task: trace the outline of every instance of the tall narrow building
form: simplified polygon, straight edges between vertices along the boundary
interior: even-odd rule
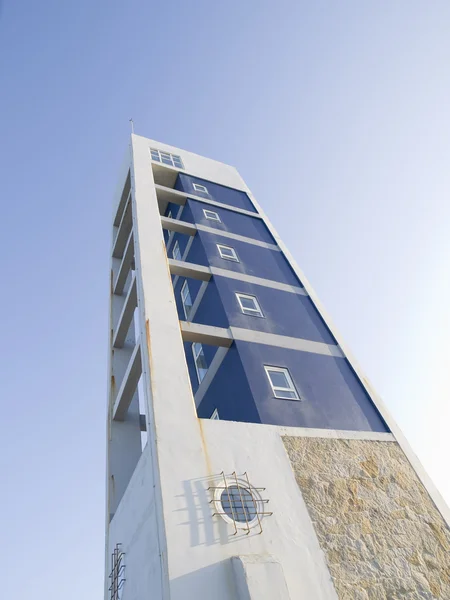
[[[334,330],[304,276],[237,171],[231,166],[133,134],[114,209],[112,240],[107,465],[106,600],[296,600],[450,599],[450,538],[446,506],[387,411]],[[289,198],[279,200],[288,210]]]

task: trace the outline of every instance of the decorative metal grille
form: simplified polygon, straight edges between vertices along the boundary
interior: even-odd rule
[[[248,536],[252,527],[258,525],[260,535],[262,532],[262,516],[271,516],[273,512],[267,512],[265,508],[270,499],[261,498],[259,493],[265,491],[265,488],[256,488],[251,486],[246,472],[239,476],[234,472],[228,476],[222,471],[220,475],[220,485],[211,486],[207,489],[213,493],[213,499],[209,502],[215,506],[215,511],[212,516],[219,515],[233,523],[235,531],[234,535],[238,534],[238,528],[244,530]]]
[[[125,568],[125,565],[123,561],[123,558],[125,554],[120,548],[121,544],[117,543],[111,557],[112,570],[109,576],[111,583],[109,588],[110,594],[110,600],[120,600],[121,594],[121,590],[124,584],[125,580],[123,576]]]

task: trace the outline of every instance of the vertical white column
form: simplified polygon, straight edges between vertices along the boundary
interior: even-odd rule
[[[163,557],[166,581],[164,587],[165,597],[169,597],[169,579],[177,576],[177,567],[182,564],[186,547],[181,540],[180,521],[186,520],[183,481],[207,475],[200,432],[185,356],[171,279],[169,271],[151,163],[148,140],[132,134],[132,177],[136,275],[137,275],[141,346],[143,365],[143,385],[147,410],[148,443],[152,445],[154,473],[160,501],[159,528],[160,546],[163,550]]]

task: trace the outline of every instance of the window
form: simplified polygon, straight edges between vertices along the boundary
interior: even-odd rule
[[[210,418],[210,420],[220,420],[219,415],[217,408],[216,408],[212,414]]]
[[[194,183],[193,182],[193,187],[195,191],[200,192],[207,194],[208,194],[208,189],[204,186],[200,184]]]
[[[178,260],[182,260],[181,252],[179,246],[178,240],[177,240],[174,245],[172,252],[172,255],[174,259]]]
[[[192,345],[192,349],[198,380],[200,384],[205,376],[208,370],[206,360],[203,349],[202,344],[195,341]]]
[[[260,488],[255,488],[250,485],[246,472],[243,477],[239,477],[234,473],[228,477],[222,472],[220,479],[220,483],[217,483],[213,493],[213,509],[215,515],[220,515],[223,520],[229,524],[233,525],[236,534],[240,528],[248,533],[252,527],[259,525],[261,533],[262,531],[261,522],[264,517],[272,515],[272,512],[266,511],[266,506],[269,501],[267,498],[263,500],[259,492]]]
[[[182,169],[184,169],[184,167],[180,156],[160,151],[156,149],[151,148],[150,151],[152,160],[171,166]]]
[[[242,312],[247,315],[262,317],[264,316],[258,302],[256,296],[236,293],[237,298]]]
[[[166,241],[166,247],[169,247],[175,233],[176,232],[172,231],[165,230],[164,233],[164,238]],[[172,212],[170,209],[166,216],[171,219],[172,218]]]
[[[272,388],[275,397],[277,398],[292,399],[299,400],[299,397],[287,368],[274,367],[270,366],[264,366],[265,370]]]
[[[217,212],[211,210],[203,209],[203,211],[205,218],[211,220],[219,222],[221,222],[221,220]]]
[[[181,296],[185,318],[187,319],[189,318],[189,314],[193,304],[192,301],[190,292],[187,280],[185,280],[181,289]]]
[[[239,262],[239,260],[235,251],[234,248],[223,245],[217,244],[217,247],[219,251],[221,258],[232,261]]]
[[[250,490],[240,485],[230,485],[221,493],[221,503],[223,511],[229,518],[240,523],[246,523],[250,524],[257,516],[257,508],[256,503]]]

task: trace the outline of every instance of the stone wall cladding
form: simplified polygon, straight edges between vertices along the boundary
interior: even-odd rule
[[[397,443],[391,442],[292,437],[282,437],[299,486],[313,522],[320,544],[326,555],[329,568],[340,600],[417,600],[450,599],[450,531]]]

